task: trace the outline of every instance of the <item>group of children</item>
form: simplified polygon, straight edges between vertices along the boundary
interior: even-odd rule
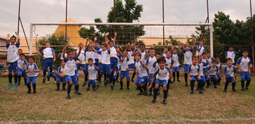
[[[153,96],[153,103],[155,103],[158,95],[160,86],[162,86],[164,97],[163,104],[167,104],[166,100],[169,93],[170,83],[175,83],[175,74],[177,74],[176,78],[178,82],[180,82],[179,65],[180,67],[179,56],[183,53],[184,57],[184,61],[183,65],[184,71],[185,86],[188,87],[188,80],[189,78],[191,89],[191,94],[194,94],[194,85],[197,80],[197,89],[202,95],[206,84],[208,89],[212,82],[215,89],[220,84],[222,71],[223,70],[223,83],[225,83],[224,93],[225,91],[226,93],[228,84],[232,82],[232,90],[235,91],[236,79],[235,56],[240,52],[233,51],[233,47],[230,47],[228,52],[226,52],[227,66],[223,69],[220,62],[220,57],[210,57],[210,53],[206,52],[202,41],[196,48],[196,55],[193,55],[193,50],[195,50],[195,43],[193,38],[192,40],[193,44],[191,48],[190,44],[182,45],[182,49],[177,46],[172,46],[170,51],[168,47],[164,47],[163,53],[156,53],[154,48],[150,48],[145,51],[145,44],[139,44],[140,51],[137,51],[137,47],[132,48],[129,42],[122,53],[119,48],[115,47],[115,44],[117,33],[114,33],[114,38],[108,39],[108,31],[105,36],[105,41],[100,44],[97,41],[97,37],[94,38],[94,42],[87,38],[86,49],[83,51],[83,44],[80,43],[78,51],[66,51],[67,47],[66,43],[63,49],[59,56],[61,60],[61,66],[56,69],[53,64],[56,61],[55,50],[50,47],[50,43],[45,43],[45,48],[40,52],[38,48],[38,54],[44,58],[42,63],[43,67],[43,83],[45,83],[47,70],[49,69],[48,77],[53,76],[55,79],[58,92],[60,89],[60,83],[63,81],[62,90],[66,90],[64,85],[68,84],[66,98],[70,99],[71,86],[74,84],[75,94],[82,95],[79,91],[79,81],[78,70],[82,70],[85,75],[85,82],[83,83],[83,87],[88,84],[87,91],[89,91],[92,84],[93,91],[95,91],[100,87],[102,75],[105,75],[104,82],[105,87],[109,83],[112,90],[114,90],[115,82],[120,76],[120,90],[123,90],[123,79],[126,78],[127,86],[127,90],[129,90],[130,80],[129,72],[133,71],[131,82],[137,74],[137,77],[135,82],[136,88],[140,91],[138,95]],[[12,72],[14,72],[14,90],[17,90],[17,86],[20,85],[21,76],[23,76],[28,89],[28,93],[31,93],[31,82],[33,86],[33,93],[36,93],[36,79],[39,71],[36,64],[34,62],[34,57],[30,56],[27,63],[25,56],[19,49],[20,40],[18,34],[16,33],[18,39],[16,43],[16,37],[8,35],[6,40],[8,52],[7,55],[7,65],[9,72],[9,84],[7,88],[8,90],[12,85]],[[237,65],[241,78],[241,85],[243,91],[248,89],[251,79],[251,62],[247,50],[243,50],[243,56],[237,61]],[[244,86],[244,81],[247,81],[246,86]]]

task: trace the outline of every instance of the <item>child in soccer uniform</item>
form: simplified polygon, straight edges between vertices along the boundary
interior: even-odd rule
[[[108,43],[108,41],[105,41],[107,42],[101,44],[102,51],[97,50],[93,48],[95,52],[97,52],[100,56],[101,54],[100,62],[101,60],[100,68],[100,72],[98,77],[97,88],[98,89],[101,83],[101,78],[104,73],[105,75],[107,71],[107,75],[106,80],[110,80],[109,79],[111,75],[111,69],[110,54],[110,49]],[[106,87],[106,84],[105,85]]]
[[[185,74],[184,73],[185,83],[185,87],[186,87],[188,86],[187,81],[188,83],[187,79],[188,81],[188,68],[192,63],[192,54],[194,47],[195,49],[195,43],[193,38],[192,41],[193,44],[192,49],[189,44],[186,44],[185,48],[182,42],[181,45],[182,43],[182,45],[184,57],[184,64],[183,66]]]
[[[200,68],[199,73],[200,71],[200,80],[199,80],[197,80],[198,84],[199,82],[200,81],[203,83],[201,84],[202,86],[202,91],[205,91],[204,88],[206,81],[204,74],[205,73],[207,73],[204,71],[207,71],[203,68],[207,66],[208,65],[204,62],[202,62],[202,58],[197,56],[198,58],[198,64]],[[199,91],[199,85],[197,88],[198,92]],[[201,85],[200,87],[201,88]]]
[[[59,91],[60,83],[61,82],[63,82],[62,86],[62,90],[67,90],[65,89],[66,81],[64,78],[64,76],[63,72],[65,67],[65,63],[63,59],[61,62],[61,65],[58,69],[56,73],[57,90],[55,91]]]
[[[200,41],[199,46],[196,47],[196,55],[200,57],[202,56],[203,52],[205,52],[205,48],[203,46],[203,41]]]
[[[167,55],[168,47],[165,46],[163,50],[162,57],[166,58],[167,57],[166,53]]]
[[[251,68],[250,63],[251,65],[251,60],[248,56],[248,52],[247,50],[243,50],[243,57],[239,58],[237,62],[238,69],[240,70],[239,72],[241,79],[241,81],[242,91],[249,90],[248,88],[251,81]],[[246,84],[245,88],[244,86],[245,80],[246,82],[247,80]]]
[[[128,66],[129,58],[127,54],[127,53],[126,49],[123,53],[123,55],[120,60],[121,63],[120,68],[121,66],[120,71],[121,71],[120,74],[120,86],[121,86],[120,90],[123,90],[123,81],[124,77],[126,77],[127,83],[127,90],[130,90],[129,87],[130,82],[129,71],[127,70]]]
[[[43,62],[42,62],[44,70],[43,73],[43,82],[41,83],[45,83],[46,77],[46,73],[49,66],[50,70],[50,75],[52,75],[52,68],[53,64],[55,61],[56,60],[55,55],[55,50],[52,48],[50,48],[50,43],[48,42],[46,42],[45,45],[46,48],[40,53],[40,49],[38,47],[38,53],[39,55],[44,57]]]
[[[213,56],[212,58],[210,52],[207,52],[207,60],[209,64],[209,65],[207,66],[212,65],[212,61],[214,60]]]
[[[18,39],[17,43],[16,41],[16,37],[14,35],[11,37],[10,38],[10,34],[8,34],[6,39],[7,55],[7,61],[9,76],[8,74],[9,82],[7,89],[8,91],[13,84],[12,83],[12,72],[14,72],[14,82],[15,80],[14,88],[15,92],[17,89],[18,81],[17,83],[18,68],[18,64],[17,62],[19,59],[18,51],[20,43],[20,39],[18,34],[16,31],[15,33]]]
[[[207,87],[205,88],[209,88],[210,84],[210,77],[209,79],[207,73],[206,75],[207,68],[208,70],[209,63],[207,59],[206,60],[207,56],[207,52],[203,52],[201,57],[199,58],[203,59],[201,61],[203,64],[203,71],[206,82],[207,83]]]
[[[98,68],[95,66],[92,58],[89,58],[88,61],[89,64],[88,69],[88,74],[89,78],[87,91],[91,90],[90,89],[90,85],[92,84],[93,91],[96,91],[96,84],[97,74]]]
[[[63,56],[65,55],[66,59],[67,57],[67,53],[63,54],[63,52],[59,53],[58,57],[62,60],[64,60]]]
[[[49,71],[47,75],[47,81],[48,79],[47,83],[50,83],[50,77],[53,77],[55,81],[56,84],[56,69],[54,65],[52,66],[53,71],[52,72],[52,76],[51,76]]]
[[[233,62],[231,58],[228,58],[227,61],[227,65],[224,69],[224,78],[223,83],[225,83],[224,91],[222,92],[227,92],[227,88],[229,83],[232,83],[232,89],[235,93],[236,92],[235,88],[236,82],[236,69],[233,65],[232,66]]]
[[[174,47],[178,49],[179,49],[180,52],[178,53],[176,49],[175,50],[173,45],[172,47],[172,50],[171,50],[173,54],[172,55],[173,60],[174,58],[173,68],[172,66],[173,78],[173,82],[175,82],[175,71],[177,74],[177,81],[180,82],[179,77],[179,64],[180,66],[179,59],[180,53],[182,53],[181,49],[177,46]]]
[[[225,58],[228,59],[228,58],[232,59],[233,65],[235,65],[235,56],[241,52],[241,50],[238,50],[238,52],[236,51],[232,51],[235,49],[232,47],[233,46],[229,47],[229,51],[225,52]]]
[[[18,85],[20,85],[21,80],[21,76],[24,77],[24,82],[26,86],[27,79],[27,76],[25,70],[26,70],[27,62],[25,59],[25,54],[21,53],[20,55],[20,59],[18,61]]]
[[[153,80],[152,78],[151,84],[148,89],[152,89],[151,88],[153,84],[155,79],[154,97],[152,103],[155,103],[156,102],[157,94],[158,91],[161,83],[163,84],[163,88],[164,96],[163,104],[167,104],[166,100],[168,95],[167,96],[168,90],[167,86],[168,82],[168,81],[170,77],[171,71],[169,67],[165,66],[166,65],[166,61],[164,57],[162,57],[158,59],[157,62],[159,65],[159,69],[156,70],[153,75]]]
[[[30,85],[32,81],[33,91],[34,95],[36,92],[36,82],[37,76],[39,71],[36,64],[34,62],[34,57],[32,56],[30,56],[28,60],[29,63],[26,68],[27,78],[27,84],[28,92],[26,93],[30,94],[31,92],[31,85]]]
[[[134,59],[133,51],[134,51],[131,46],[129,42],[126,48],[129,59],[128,64],[128,68],[130,69],[134,69],[135,68]],[[135,72],[134,70],[132,77],[132,82],[134,82],[133,79],[134,78],[136,73]]]
[[[157,60],[155,56],[155,49],[154,48],[150,48],[149,52],[149,56],[146,61],[146,64],[148,68],[148,72],[149,76],[148,77],[147,82],[150,86],[153,77],[153,73],[156,71],[155,68],[156,67],[153,67],[154,64]],[[149,96],[152,96],[152,87],[153,89],[155,85],[155,84],[154,82],[151,89],[150,87],[149,92]]]
[[[169,51],[166,52],[166,56],[165,60],[166,58],[166,63],[170,69],[172,69],[174,61],[171,56],[172,56],[171,52]],[[170,83],[174,84],[173,83],[171,80],[171,78],[169,78],[168,82],[168,86],[167,86],[169,90],[170,88]],[[172,74],[170,74],[170,77],[172,77]]]
[[[217,85],[220,85],[221,79],[222,68],[222,64],[220,62],[220,57],[215,57],[216,62],[217,60],[217,65],[216,65],[218,68],[218,73],[217,78],[218,76],[218,81]]]
[[[198,81],[198,86],[200,95],[201,94],[203,94],[202,87],[203,85],[201,80],[200,82],[200,66],[198,64],[198,58],[197,56],[193,56],[192,59],[192,65],[189,66],[189,71],[188,75],[190,82],[191,87],[191,91],[190,94],[194,94],[194,84],[197,79]]]
[[[136,52],[138,53],[135,53],[135,57],[136,61],[135,65],[135,69],[129,69],[127,68],[128,71],[135,71],[136,69],[137,73],[137,78],[135,82],[135,84],[140,92],[140,93],[136,95],[143,95],[147,96],[147,94],[148,96],[146,83],[148,75],[147,70],[148,68],[144,61],[141,61],[141,56],[142,56],[140,52]]]
[[[79,46],[80,51],[75,57],[75,53],[72,51],[68,52],[68,57],[67,59],[64,55],[65,66],[63,71],[64,79],[64,80],[68,82],[68,86],[66,99],[71,99],[70,94],[72,85],[75,85],[75,91],[74,93],[79,95],[83,95],[78,91],[79,89],[79,84],[77,80],[77,75],[76,77],[75,72],[77,69],[77,65],[81,63],[82,61],[78,59],[78,57],[81,51],[82,47],[81,43]],[[66,52],[67,44],[65,44],[63,49],[64,53]],[[77,62],[78,61],[80,62]]]
[[[77,72],[76,72],[78,76],[78,71],[81,70],[85,73],[84,74],[86,75],[85,69],[86,67],[85,63],[86,65],[85,60],[85,50],[81,50],[80,55],[79,54],[78,59],[82,61],[81,63],[77,65]],[[79,50],[76,50],[75,54],[77,55],[79,52]],[[84,82],[83,84],[84,86],[84,83],[87,84],[86,83],[85,81],[87,81],[86,80],[86,76],[85,76],[85,80]],[[78,81],[79,83],[79,79],[77,79]]]
[[[209,80],[212,80],[214,85],[214,88],[217,88],[218,76],[217,78],[218,73],[218,69],[219,70],[217,65],[217,61],[215,60],[213,60],[212,63],[212,65],[207,68],[207,71]]]

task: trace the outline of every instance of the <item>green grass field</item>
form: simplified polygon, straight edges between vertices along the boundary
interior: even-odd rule
[[[171,84],[170,95],[167,100],[168,104],[162,105],[163,95],[158,96],[157,103],[153,105],[151,102],[153,98],[148,96],[137,96],[138,91],[136,91],[134,83],[131,83],[131,90],[128,91],[125,86],[123,92],[119,90],[119,83],[116,83],[115,90],[112,91],[109,86],[105,87],[101,85],[100,89],[95,92],[90,91],[86,91],[87,86],[85,87],[80,87],[80,92],[84,94],[80,96],[73,93],[73,87],[71,93],[71,100],[65,99],[66,95],[66,91],[56,91],[56,85],[51,77],[51,83],[47,84],[41,84],[42,77],[37,79],[37,94],[27,94],[27,87],[22,83],[15,92],[12,86],[10,90],[6,90],[8,83],[8,78],[1,78],[0,89],[0,122],[38,123],[46,123],[43,121],[50,120],[49,123],[101,123],[170,123],[168,122],[175,123],[255,123],[255,91],[255,80],[252,80],[249,91],[242,92],[241,90],[239,81],[236,88],[237,92],[232,92],[230,84],[227,93],[223,93],[223,85],[219,86],[217,90],[211,87],[204,92],[204,94],[199,94],[196,91],[194,95],[189,94],[190,90],[190,87],[184,87],[183,79],[181,83]],[[240,80],[238,76],[237,80]]]

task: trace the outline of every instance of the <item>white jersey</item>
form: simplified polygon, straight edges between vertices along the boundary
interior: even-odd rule
[[[146,54],[146,51],[142,52],[143,51],[140,51],[141,55],[141,61],[145,61],[145,60],[146,56],[145,58]]]
[[[207,66],[207,60],[206,59],[202,59],[202,63],[204,64],[203,68],[206,69],[208,65],[209,66],[208,64]]]
[[[136,70],[139,77],[149,76],[148,75],[147,70],[145,69],[142,63],[142,61],[138,61],[140,62],[136,62],[135,65],[135,70]]]
[[[240,66],[240,67],[244,72],[248,72],[249,70],[249,66],[251,63],[251,59],[249,57],[245,58],[244,57],[240,57],[237,62]]]
[[[154,68],[156,68],[156,70],[160,68],[158,62],[157,64],[157,60],[153,65]]]
[[[86,57],[85,62],[86,63],[88,63],[88,59],[91,58],[93,59],[93,63],[95,63],[95,57],[94,59],[95,55],[95,53],[92,49],[92,51],[89,51],[85,50],[85,54],[84,52],[85,56],[85,59]]]
[[[89,80],[96,80],[97,78],[97,74],[98,68],[94,65],[90,66],[89,64],[88,68]]]
[[[60,59],[63,60],[64,60],[63,53],[60,54]],[[67,53],[64,54],[67,59]]]
[[[79,64],[85,64],[85,51],[83,50],[81,50],[79,57],[78,55],[78,60],[79,58],[82,62]],[[79,50],[76,50],[76,56],[79,52]]]
[[[127,71],[126,68],[128,68],[128,61],[129,61],[126,56],[125,59],[124,57],[121,57],[121,62],[122,60],[124,58],[123,63],[122,61],[121,64],[121,71]]]
[[[7,62],[12,63],[18,60],[19,58],[18,52],[19,46],[20,45],[16,43],[15,45],[11,45],[10,43],[6,45],[7,49]]]
[[[173,67],[178,67],[180,65],[179,60],[179,55],[181,54],[178,53],[176,54],[172,54],[172,58],[176,61],[173,63]]]
[[[189,65],[189,72],[190,76],[198,76],[198,72],[200,71],[200,66],[198,64],[194,66],[193,64],[191,65]]]
[[[110,48],[110,57],[113,58],[117,58],[117,52],[115,48],[116,48],[114,44],[113,47]]]
[[[189,65],[193,64],[192,63],[192,54],[193,50],[191,47],[191,49],[187,51],[188,50],[184,50],[183,52],[184,56],[184,64]]]
[[[203,66],[204,68],[204,63],[200,62],[202,63],[198,64],[200,69],[199,68],[200,75],[201,76],[199,77],[204,76],[204,71]]]
[[[18,62],[18,68],[24,70],[26,70],[22,67],[26,66],[25,67],[27,66],[27,62],[24,58],[24,60],[19,59]]]
[[[33,71],[34,69],[37,70],[38,70],[37,66],[34,62],[32,65],[28,64],[26,68],[26,71],[30,70],[27,74],[28,77],[34,77],[38,75],[38,73]]]
[[[216,65],[218,68],[218,73],[220,73],[220,71],[222,68],[222,64],[220,63]]]
[[[236,73],[236,69],[233,65],[229,68],[227,65],[224,69],[224,74],[226,74],[226,76],[233,77],[234,77],[234,73]]]
[[[129,58],[128,65],[133,64],[134,64],[134,56],[132,56],[133,50],[127,52]]]
[[[153,64],[157,61],[155,56],[151,57],[148,57],[146,61],[146,64],[148,67],[149,74],[153,74],[155,71],[155,67],[154,69]]]
[[[61,66],[60,66],[57,71],[57,73],[63,74],[64,68]]]
[[[202,54],[205,50],[204,46],[203,48],[202,46],[201,50],[199,45],[198,47],[197,45],[196,50],[196,54],[197,56],[202,55]],[[200,51],[198,53],[198,48],[199,50],[200,48]]]
[[[165,53],[161,53],[162,57],[166,58],[167,57]]]
[[[75,74],[75,70],[77,70],[76,60],[77,61],[78,60],[80,59],[78,59],[75,57],[71,60],[67,58],[66,57],[65,64],[66,62],[63,73],[65,75],[63,76],[69,75],[70,76],[74,76]]]
[[[224,54],[228,56],[226,57],[231,59],[234,64],[235,62],[235,55],[239,53],[236,51],[226,51],[228,52],[224,52],[226,53]]]
[[[168,80],[169,78],[169,72],[170,68],[168,67],[164,67],[164,68],[162,71],[160,68],[156,70],[154,74],[153,73],[153,77],[154,77],[160,80]]]
[[[98,51],[98,54],[102,55],[101,56],[100,60],[102,64],[111,64],[110,61],[110,53],[107,49],[106,51]]]
[[[95,53],[94,57],[95,56],[94,58],[99,60],[101,56],[99,55],[101,54]],[[98,47],[95,48],[99,48],[95,50],[102,51],[102,48]]]
[[[167,63],[170,68],[170,65],[174,63],[173,59],[171,57],[169,58],[170,59],[166,58],[166,65]]]
[[[45,48],[41,53],[42,56],[43,54],[44,59],[47,58],[53,58],[53,52],[54,52],[56,51],[52,48]]]
[[[208,64],[211,65],[213,60],[213,58],[207,58]]]
[[[211,75],[216,75],[218,72],[218,67],[217,66],[213,67],[214,66],[209,66],[207,70],[210,76]]]

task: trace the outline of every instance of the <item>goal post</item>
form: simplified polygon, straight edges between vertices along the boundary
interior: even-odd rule
[[[115,32],[111,29],[107,30],[102,29],[102,27],[105,27],[112,28],[116,26],[116,30],[121,30],[121,33],[128,34],[128,36],[122,36],[126,38],[127,39],[122,39],[123,41],[120,42],[126,43],[127,41],[124,40],[130,40],[131,41],[136,40],[136,42],[140,41],[141,40],[146,42],[145,44],[150,41],[151,46],[152,44],[156,45],[160,42],[158,41],[163,41],[164,37],[168,38],[169,36],[173,36],[173,39],[183,39],[183,41],[188,39],[191,38],[191,35],[199,36],[200,35],[196,33],[197,31],[196,27],[203,26],[208,30],[207,35],[208,35],[207,39],[209,40],[209,47],[211,55],[212,56],[214,55],[213,50],[213,28],[212,24],[206,23],[173,24],[167,23],[30,23],[30,44],[29,55],[33,55],[33,47],[36,47],[33,43],[36,35],[36,40],[39,33],[39,38],[54,34],[58,30],[64,29],[59,27],[67,26],[67,33],[68,37],[72,38],[73,40],[74,41],[80,38],[82,38],[77,35],[78,31],[77,30],[83,27],[89,29],[90,27],[94,27],[94,31],[100,34],[101,33],[103,34],[101,30],[108,32]],[[143,28],[144,32],[139,32],[139,28]],[[165,36],[163,36],[163,26],[164,28]],[[101,29],[100,29],[96,26],[101,26]],[[94,32],[91,34],[95,34]],[[127,44],[123,44],[121,45],[125,45]],[[129,28],[124,28],[127,27]],[[156,40],[151,40],[154,39]]]

